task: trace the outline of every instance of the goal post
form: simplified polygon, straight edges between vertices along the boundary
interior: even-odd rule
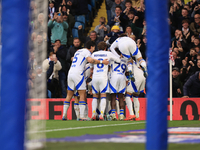
[[[147,122],[146,126],[147,132],[147,137],[146,150],[167,150],[167,141],[168,137],[167,126],[167,117],[168,113],[167,108],[168,102],[169,80],[169,63],[168,65],[169,57],[169,53],[170,39],[168,19],[168,0],[145,0],[146,8],[145,12],[146,14],[147,30],[147,41],[148,73],[149,75],[147,81]]]
[[[2,33],[1,38],[2,43],[1,60],[1,68],[0,103],[0,149],[3,150],[12,150],[10,149],[20,150],[24,149],[24,141],[25,133],[24,135],[25,123],[25,107],[27,95],[27,82],[28,74],[27,66],[28,58],[29,22],[29,12],[30,0],[1,0],[2,12],[1,29]]]

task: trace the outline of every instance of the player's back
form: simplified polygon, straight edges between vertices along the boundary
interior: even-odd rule
[[[116,55],[117,55],[115,51],[115,48],[118,48],[122,54],[126,59],[128,59],[132,56],[137,54],[138,49],[136,44],[134,40],[133,40],[129,37],[120,37],[118,38],[114,41],[110,47],[110,50]]]
[[[74,58],[71,65],[69,72],[71,74],[83,74],[85,66],[87,62],[86,58],[90,56],[91,56],[91,54],[89,50],[84,48],[79,50],[74,54]]]
[[[101,51],[103,50],[95,52],[92,54],[92,58],[99,60],[105,60],[103,59],[114,60],[120,62],[120,59],[110,52],[108,51]],[[93,76],[98,77],[107,77],[108,71],[108,65],[102,64],[94,64]]]
[[[121,62],[120,63],[113,61],[111,63],[111,77],[113,74],[117,74],[124,75],[127,67],[127,61],[128,63],[127,59],[123,58],[121,58]]]

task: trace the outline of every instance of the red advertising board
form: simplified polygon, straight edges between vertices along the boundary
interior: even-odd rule
[[[62,119],[63,109],[63,103],[65,99],[31,99],[27,101],[31,102],[30,103],[31,115],[31,119],[43,119],[50,120],[48,119],[60,120]],[[173,98],[173,120],[200,120],[200,98]],[[141,120],[146,120],[146,98],[139,98],[140,106],[140,116]],[[73,107],[74,103],[74,99],[72,99],[67,115],[68,119],[76,119],[75,112]],[[88,116],[91,117],[92,115],[92,98],[88,98],[87,100],[88,106]],[[129,112],[126,106],[125,111],[126,118],[128,115],[129,117]],[[168,120],[169,118],[169,104],[168,106]]]

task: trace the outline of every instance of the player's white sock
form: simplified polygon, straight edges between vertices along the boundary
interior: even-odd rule
[[[140,104],[138,98],[139,97],[134,97],[133,95],[134,107],[136,118],[139,118],[139,114]]]
[[[101,97],[100,107],[101,109],[101,115],[104,116],[104,112],[106,107],[106,97]]]
[[[108,114],[111,109],[110,102],[109,100],[106,100],[106,106],[105,113]]]
[[[127,107],[129,111],[130,115],[134,115],[133,109],[133,105],[131,99],[131,95],[127,94],[126,93],[125,99]]]
[[[74,103],[74,108],[76,115],[77,118],[81,118],[80,117],[79,104],[78,103]]]
[[[84,101],[79,101],[79,105],[80,113],[80,118],[84,118],[84,114],[86,105],[86,102]]]
[[[93,97],[92,104],[92,114],[95,115],[96,115],[97,103],[97,98],[95,97]]]
[[[67,111],[70,105],[70,102],[64,101],[63,110],[63,116],[66,120],[67,116]]]
[[[119,102],[120,101],[116,100],[116,111],[119,117],[120,112],[119,109]]]
[[[85,108],[84,117],[87,118],[88,116],[88,104],[86,102]]]

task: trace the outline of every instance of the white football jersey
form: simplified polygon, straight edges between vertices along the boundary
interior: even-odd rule
[[[120,63],[120,58],[117,57],[112,53],[108,51],[101,51],[103,50],[95,52],[94,52],[91,57],[94,59],[101,60],[107,59],[110,60],[115,61],[119,63]],[[108,70],[108,65],[102,64],[93,64],[94,67],[93,72],[93,76],[97,77],[98,76],[106,76],[107,78]]]
[[[91,56],[91,53],[88,49],[84,48],[83,49],[79,49],[74,55],[74,56],[69,72],[69,74],[73,73],[71,74],[83,74],[84,72],[85,66],[87,62],[86,58]]]
[[[111,52],[118,56],[118,57],[120,56],[116,53],[115,48],[118,48],[124,57],[127,59],[131,58],[131,56],[137,55],[137,54],[139,50],[134,40],[128,37],[120,37],[118,38],[114,41],[110,47]]]
[[[111,77],[113,73],[117,74],[121,74],[124,75],[126,71],[127,67],[127,62],[129,61],[125,58],[121,58],[121,59],[120,63],[113,61],[110,63],[111,67]]]

